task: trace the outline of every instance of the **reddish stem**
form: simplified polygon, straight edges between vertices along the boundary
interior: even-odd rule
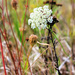
[[[16,43],[18,56],[19,62],[19,64],[20,66],[19,65],[21,74],[22,75],[21,69],[21,65],[19,55],[19,53],[17,41],[14,33],[12,27],[10,20],[7,9],[7,0],[6,0],[5,4],[6,2],[6,11],[9,22],[10,27],[13,35]]]
[[[25,12],[26,10],[25,14],[24,23],[24,27],[25,29],[26,17],[28,5],[28,0],[27,0],[27,4],[25,5],[26,9]]]
[[[26,20],[27,9],[28,5],[28,0],[27,0],[27,4],[24,6],[26,7],[25,12],[24,23],[23,28],[22,39],[21,48],[20,52],[20,56],[21,56],[22,48],[24,37],[24,32]],[[26,52],[26,51],[25,50],[25,52]]]
[[[22,51],[22,46],[24,38],[24,32],[26,20],[26,17],[28,5],[28,0],[27,0],[27,4],[24,6],[26,7],[25,12],[24,24],[23,28],[22,39],[22,43],[21,45],[20,56]],[[25,50],[25,52],[26,52],[26,51]]]
[[[2,1],[2,17],[4,28],[5,37],[4,35],[5,42],[6,40],[6,34],[7,36],[5,25],[4,12],[4,4],[3,0]],[[9,24],[11,28],[15,41],[16,41],[16,39],[12,28],[8,14],[7,7],[7,0],[5,0],[6,2],[6,10],[7,16],[9,20]],[[20,75],[17,73],[19,72],[18,71],[15,64],[14,60],[12,59],[14,64],[15,69],[17,72],[16,74]],[[9,50],[7,42],[6,43],[6,44],[11,56],[11,58],[13,57],[11,51]],[[18,49],[18,45],[17,47],[17,51],[19,54]],[[0,30],[1,32],[1,28]],[[17,45],[17,42],[16,43]]]
[[[1,36],[0,37],[0,44],[2,56],[3,64],[5,75],[7,75],[5,67],[4,57],[3,53],[3,49],[2,45]]]
[[[9,49],[6,38],[6,34],[4,37],[2,30],[0,28],[0,31],[3,37],[6,42],[7,47],[11,57],[13,64],[15,68],[15,71],[16,75],[18,74],[18,71],[16,69],[15,60],[10,49]]]

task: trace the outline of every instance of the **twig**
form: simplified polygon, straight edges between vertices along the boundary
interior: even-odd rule
[[[55,41],[53,41],[53,36],[52,36],[52,32],[51,31],[54,24],[52,26],[51,25],[49,30],[50,30],[51,40],[52,40],[53,48],[54,48],[54,52],[55,52],[55,58],[56,58],[56,61],[55,61],[57,65],[56,66],[59,75],[61,75],[60,71],[59,71],[59,66],[58,66],[58,58],[56,53],[56,50],[55,50]],[[53,5],[51,4],[51,9],[53,9]],[[53,0],[52,1],[53,2]],[[51,30],[50,30],[51,29]]]
[[[38,58],[44,54],[42,53],[45,53],[48,49],[48,48],[42,52],[40,56],[34,61],[30,67],[29,66],[27,70],[29,70],[29,68],[33,66],[33,65],[38,59]]]
[[[15,61],[13,57],[12,53],[9,48],[7,43],[6,36],[4,36],[2,30],[0,28],[0,31],[3,37],[6,42],[7,47],[10,55],[15,68],[15,71],[16,75],[18,74],[16,68]]]
[[[27,3],[25,7],[26,7],[25,12],[24,23],[23,28],[22,39],[21,47],[20,51],[20,55],[21,55],[23,42],[24,42],[24,31],[25,27],[26,17],[28,5],[28,0],[27,1]],[[25,47],[26,42],[24,45],[24,49]],[[25,50],[25,52],[26,52],[26,51]],[[26,53],[26,55],[27,55],[27,54]]]
[[[5,75],[7,75],[5,67],[4,57],[3,52],[3,50],[1,38],[1,32],[0,34],[0,45],[1,49],[2,57],[3,62],[4,70]]]
[[[53,42],[53,39],[52,32],[50,31],[52,43],[53,43],[53,47],[54,49],[56,61],[55,61],[57,65],[56,66],[57,70],[59,75],[61,75],[60,70],[59,72],[58,60],[58,59],[55,48],[55,41]],[[52,30],[52,27],[49,28]]]
[[[49,46],[51,44],[41,43],[37,41],[38,44],[46,46]]]
[[[10,27],[13,35],[14,37],[14,39],[16,43],[17,51],[18,55],[19,65],[21,75],[22,75],[21,68],[20,58],[19,53],[17,41],[12,28],[10,20],[7,9],[7,0],[5,0],[6,6],[6,11],[9,22]]]

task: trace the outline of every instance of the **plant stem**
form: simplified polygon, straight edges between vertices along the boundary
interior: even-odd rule
[[[14,59],[11,51],[8,46],[8,44],[6,38],[6,34],[4,37],[2,30],[0,28],[0,31],[3,37],[6,42],[7,47],[12,60],[15,70],[16,75],[18,75],[18,72],[15,64],[15,60]]]
[[[22,41],[21,45],[20,54],[20,56],[22,51],[23,41],[25,44],[24,45],[24,50],[25,48],[26,41],[25,43],[24,39],[24,32],[26,20],[26,16],[28,7],[28,0],[27,1],[26,6],[24,7],[26,7],[25,11],[24,22],[22,35]],[[25,53],[28,53],[26,51],[25,49]]]
[[[19,62],[19,66],[21,75],[22,75],[21,69],[21,65],[19,53],[17,41],[13,30],[12,27],[10,19],[8,14],[7,5],[7,0],[5,0],[6,6],[6,12],[9,22],[10,27],[15,41],[16,42],[17,50],[18,58]],[[18,70],[17,67],[16,69]]]
[[[50,31],[51,38],[54,50],[55,54],[55,59],[56,57],[55,63],[56,61],[56,67],[59,75],[61,75],[61,74],[58,68],[59,68],[58,63],[58,58],[56,52],[55,46],[55,42],[53,40],[52,32]],[[52,31],[52,26],[50,28]]]
[[[48,60],[47,56],[48,50],[46,50],[45,62],[46,68],[47,69],[48,67],[48,63],[47,65]],[[48,28],[48,33],[47,40],[47,44],[49,44],[50,36],[49,38],[50,30]],[[46,70],[46,75],[48,75],[48,71]],[[47,47],[48,49],[48,46]]]
[[[5,37],[3,34],[0,28],[0,31],[2,34],[6,42],[7,47],[11,56],[11,58],[13,57],[11,52],[9,48],[8,49],[7,38],[7,32],[5,26],[4,13],[4,4],[3,0],[2,1],[2,17],[4,29]],[[15,63],[13,59],[12,59],[13,61],[14,66],[15,68],[16,69]],[[6,7],[7,7],[7,6],[6,5]],[[7,8],[6,9],[7,11]],[[16,73],[16,75],[17,75],[17,74]],[[15,70],[15,71],[16,71],[16,70]]]
[[[4,57],[3,52],[3,50],[1,38],[1,32],[0,34],[0,44],[2,56],[3,63],[5,75],[7,75],[5,67]]]

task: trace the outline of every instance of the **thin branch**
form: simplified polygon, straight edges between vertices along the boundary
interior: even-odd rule
[[[3,50],[1,38],[1,32],[0,34],[0,45],[1,49],[2,57],[3,62],[4,70],[5,75],[7,75],[5,67],[4,57],[3,52]]]

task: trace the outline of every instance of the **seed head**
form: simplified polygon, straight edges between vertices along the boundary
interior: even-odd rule
[[[29,41],[31,46],[33,47],[37,42],[38,37],[35,35],[33,34],[29,36]]]
[[[16,10],[17,8],[17,1],[16,0],[12,0],[11,4],[14,9]]]

